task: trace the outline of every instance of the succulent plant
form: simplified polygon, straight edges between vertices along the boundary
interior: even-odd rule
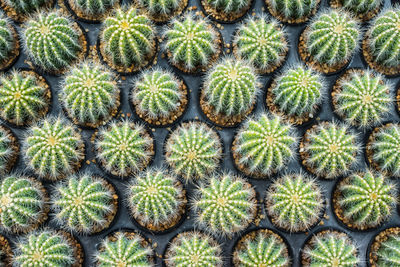
[[[279,227],[292,232],[305,231],[317,223],[323,214],[324,206],[324,200],[323,193],[319,185],[312,179],[301,174],[289,174],[291,175],[286,175],[276,180],[267,191],[266,200],[266,209],[271,218],[272,222]]]
[[[24,152],[25,160],[29,168],[42,178],[50,180],[57,180],[62,178],[66,175],[70,174],[80,167],[80,164],[84,157],[84,144],[79,133],[77,128],[67,121],[60,117],[54,117],[50,116],[41,120],[30,128],[25,136],[24,145]]]
[[[305,21],[309,19],[315,12],[318,7],[320,0],[265,0],[267,6],[272,15],[276,17],[282,21],[292,23],[300,23]]]
[[[261,178],[269,175],[283,168],[294,155],[294,147],[297,139],[294,135],[292,125],[285,123],[279,116],[263,113],[255,117],[250,119],[240,128],[233,141],[232,150],[234,161],[238,168],[247,175],[257,178]]]
[[[19,175],[10,175],[0,179],[0,228],[7,231],[16,233],[27,232],[36,228],[47,219],[47,194],[41,183],[27,177]]]
[[[227,13],[239,12],[244,8],[245,8],[251,4],[251,1],[247,0],[226,0],[222,1],[218,0],[206,0],[209,5],[213,7],[217,10]]]
[[[119,96],[120,92],[113,74],[98,63],[90,62],[86,62],[72,68],[69,73],[64,76],[61,88],[60,99],[70,118],[77,124],[85,126],[95,127],[106,121],[112,117],[113,113],[116,113],[119,105]]]
[[[51,92],[49,86],[44,79],[44,78],[31,71],[15,71],[8,75],[3,75],[0,79],[0,116],[4,119],[19,126],[33,123],[42,118],[48,111],[50,103]]]
[[[100,17],[110,10],[118,1],[116,0],[69,0],[69,2],[70,6],[80,14],[82,14],[91,17]]]
[[[381,0],[339,0],[341,5],[353,13],[362,17],[363,18],[368,19],[372,14],[368,17],[368,13],[373,13],[378,10],[381,5],[383,1]]]
[[[257,202],[254,190],[251,185],[242,178],[231,173],[223,173],[216,175],[211,175],[205,184],[200,185],[192,202],[193,208],[195,212],[197,223],[204,229],[216,235],[229,236],[246,228],[252,221],[255,217],[257,212]]]
[[[332,93],[332,98],[335,111],[345,120],[354,125],[362,127],[368,127],[377,125],[382,119],[385,114],[390,110],[391,102],[390,87],[387,83],[384,78],[376,73],[366,70],[348,70],[336,84]]]
[[[47,13],[41,12],[29,20],[25,23],[22,38],[24,42],[25,50],[30,59],[37,65],[46,71],[53,72],[61,72],[71,65],[75,61],[80,57],[80,55],[84,49],[82,39],[83,34],[76,24],[69,18],[63,15],[58,11],[52,11]]]
[[[12,57],[12,53],[16,48],[18,40],[15,38],[15,34],[16,34],[9,20],[0,12],[0,63],[4,64],[5,63]]]
[[[357,141],[357,137],[346,125],[342,125],[331,122],[322,122],[309,129],[304,136],[300,146],[300,154],[303,162],[309,171],[317,175],[326,179],[332,179],[346,173],[357,161],[358,154],[361,148]]]
[[[219,244],[210,236],[200,232],[190,231],[178,234],[175,238],[174,237],[167,248],[165,255],[165,262],[167,267],[178,266],[186,266],[197,267],[206,266],[221,267],[223,263],[222,255],[222,251]]]
[[[375,258],[375,265],[381,267],[386,267],[395,266],[400,264],[400,237],[398,228],[388,228],[380,233],[375,239],[375,241],[372,246],[377,245],[376,251],[374,251],[372,256]],[[377,239],[381,237],[383,239]],[[371,256],[370,259],[371,262]]]
[[[154,1],[150,0],[137,0],[138,4],[146,10],[152,19],[158,22],[164,22],[169,20],[173,17],[181,13],[183,9],[187,6],[188,2],[187,0],[158,0]]]
[[[108,227],[112,221],[117,210],[117,196],[113,187],[103,179],[94,176],[90,174],[82,174],[78,176],[70,176],[66,182],[59,184],[56,188],[52,197],[52,207],[54,211],[56,221],[61,225],[75,232],[82,233],[93,233],[98,232]]]
[[[153,139],[145,128],[141,125],[127,120],[121,121],[114,121],[108,126],[103,127],[99,131],[95,142],[96,154],[98,160],[105,169],[107,171],[116,176],[125,177],[144,169],[149,164],[154,153],[154,148]]]
[[[238,29],[234,41],[234,50],[239,57],[252,63],[259,72],[264,73],[268,73],[273,71],[277,68],[282,65],[288,50],[288,44],[286,38],[286,32],[278,22],[270,19],[266,16],[260,16],[258,17],[250,18],[243,23]]]
[[[15,163],[17,159],[19,150],[19,145],[13,133],[8,129],[3,126],[0,126],[0,174],[3,175],[11,170]]]
[[[12,8],[13,9],[18,13],[23,13],[21,14],[27,15],[38,10],[42,7],[48,4],[47,1],[43,0],[5,0],[4,2],[7,6]]]
[[[223,149],[220,139],[217,133],[206,124],[198,121],[193,121],[183,123],[171,133],[165,144],[165,157],[166,161],[173,171],[187,180],[202,179],[217,170],[222,157]]]
[[[143,226],[151,230],[160,231],[168,229],[176,225],[181,218],[187,202],[184,190],[182,184],[178,181],[176,177],[170,174],[166,170],[154,168],[140,174],[134,177],[133,183],[129,186],[128,193],[129,197],[128,204],[131,212],[136,221]]]
[[[100,248],[95,257],[96,259],[96,265],[100,267],[134,266],[140,266],[147,267],[154,266],[153,259],[153,252],[150,246],[145,239],[138,234],[133,233],[129,232],[118,232],[110,236],[105,238],[100,246]]]

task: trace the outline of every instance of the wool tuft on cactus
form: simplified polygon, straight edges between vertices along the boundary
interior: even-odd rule
[[[13,25],[11,23],[9,19],[0,11],[0,69],[3,70],[7,69],[11,65],[12,65],[15,60],[19,54],[19,48],[20,46],[18,36]]]
[[[371,245],[371,251],[368,256],[369,256],[369,262],[371,266],[388,267],[395,266],[399,265],[400,261],[399,262],[400,254],[400,228],[396,227],[391,227],[393,228],[388,228],[379,233],[374,239]]]
[[[188,0],[154,0],[156,1],[150,0],[137,0],[138,5],[144,9],[148,14],[151,18],[153,20],[157,22],[166,22],[170,20],[174,17],[178,15],[186,8],[188,4]]]
[[[292,24],[302,23],[308,21],[310,17],[314,15],[317,10],[320,0],[265,0],[268,10],[273,16],[284,22]]]
[[[17,160],[19,152],[19,145],[15,136],[9,129],[4,127],[0,125],[0,175],[3,175],[9,172],[13,167]]]

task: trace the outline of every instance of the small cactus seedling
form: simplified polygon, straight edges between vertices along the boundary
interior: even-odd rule
[[[271,115],[263,112],[260,116],[249,119],[240,129],[234,138],[232,146],[232,152],[235,165],[241,171],[247,175],[256,178],[263,178],[283,168],[294,155],[294,147],[296,143],[296,138],[294,135],[292,126],[283,122],[281,118],[275,115]]]
[[[155,28],[148,16],[140,13],[136,7],[132,6],[115,9],[112,14],[103,22],[102,31],[100,35],[100,50],[104,59],[108,65],[120,72],[128,73],[136,71],[149,64],[149,61],[154,57],[156,50]]]
[[[12,262],[13,255],[9,241],[4,236],[0,235],[0,266],[3,267],[7,266],[11,266]]]
[[[25,137],[24,144],[24,154],[25,160],[29,168],[33,170],[39,177],[49,180],[58,180],[75,171],[79,168],[84,156],[84,144],[79,133],[77,128],[65,120],[59,117],[47,117],[31,127]]]
[[[186,8],[188,4],[188,0],[154,0],[156,1],[150,0],[137,0],[138,5],[146,11],[153,21],[160,22],[166,22],[170,20],[174,17],[178,15]]]
[[[137,172],[142,170],[148,166],[154,154],[154,148],[153,139],[145,128],[141,125],[127,120],[121,121],[114,121],[109,125],[99,130],[97,137],[95,141],[96,155],[98,160],[102,166],[107,171],[113,175],[121,177],[126,177]]]
[[[324,200],[322,191],[319,185],[312,179],[300,174],[293,174],[291,175],[287,175],[276,180],[270,187],[267,192],[266,199],[266,205],[267,211],[273,223],[280,228],[290,232],[304,232],[319,222],[324,210]]]
[[[332,9],[324,12],[317,16],[305,30],[300,38],[299,45],[299,51],[301,59],[312,68],[327,74],[335,72],[343,68],[350,61],[358,46],[358,41],[360,37],[360,32],[359,23],[347,12]]]
[[[358,254],[357,247],[353,240],[345,233],[333,230],[326,230],[320,232],[315,235],[306,243],[302,253],[302,266],[308,267],[315,266],[340,267],[356,267],[360,261]]]
[[[5,17],[3,13],[0,12],[0,70],[4,70],[14,63],[19,54],[19,49],[20,45],[17,33],[14,27],[9,20]]]
[[[67,0],[69,6],[78,18],[81,18],[88,21],[93,22],[100,22],[111,10],[114,7],[118,4],[118,0]]]
[[[306,22],[310,17],[314,15],[317,10],[320,0],[264,0],[270,13],[275,17],[284,22],[291,23],[291,24],[298,23]]]
[[[82,31],[73,20],[63,15],[58,11],[52,11],[48,13],[41,12],[25,23],[22,37],[27,55],[34,63],[45,71],[58,74],[63,72],[73,63],[84,56],[86,49],[86,42]]]
[[[200,16],[196,15],[192,12],[189,12],[181,17],[173,20],[167,27],[164,33],[165,44],[164,47],[169,60],[172,65],[185,72],[191,73],[206,70],[218,58],[221,52],[221,37],[219,32],[214,27],[209,20]]]
[[[5,0],[1,2],[4,4],[4,8],[2,5],[2,8],[8,16],[15,20],[19,22],[23,22],[29,15],[35,12],[40,9],[49,7],[53,5],[55,1],[51,0],[48,1],[44,0]]]
[[[183,81],[179,79],[171,72],[160,69],[153,69],[148,71],[143,72],[139,78],[135,82],[131,96],[131,100],[139,117],[151,124],[157,126],[171,124],[183,115],[188,103],[187,88]]]
[[[60,99],[66,111],[75,124],[88,127],[96,127],[107,122],[116,113],[119,106],[119,96],[120,92],[116,83],[116,79],[113,74],[98,63],[90,62],[85,62],[71,69],[68,74],[64,77],[61,88]]]
[[[210,128],[207,124],[197,121],[191,122],[184,122],[170,134],[165,145],[165,155],[166,161],[175,173],[187,180],[203,179],[218,169],[222,155],[223,149],[221,141],[216,131]]]
[[[256,102],[256,97],[259,91],[258,77],[255,72],[254,68],[246,62],[242,60],[236,60],[231,57],[225,57],[222,61],[217,64],[207,73],[201,94],[200,101],[200,105],[207,118],[220,126],[226,127],[238,125],[253,109]]]
[[[50,87],[43,77],[32,71],[13,71],[11,74],[2,76],[0,79],[0,116],[9,122],[19,126],[32,124],[45,116],[49,109],[51,94]]]
[[[348,172],[350,168],[358,161],[357,157],[361,148],[357,141],[357,137],[347,126],[328,122],[322,122],[307,130],[300,144],[300,155],[303,163],[309,171],[325,179],[333,179]]]
[[[400,228],[396,227],[392,227],[394,228],[389,228],[384,230],[377,235],[374,239],[370,247],[371,250],[369,254],[369,263],[373,266],[385,267],[398,266],[400,263]]]
[[[185,211],[186,203],[186,194],[181,183],[177,179],[176,177],[161,169],[151,169],[134,177],[133,183],[129,186],[128,193],[129,197],[128,204],[132,215],[137,222],[142,226],[154,231],[161,231],[169,229],[177,224]]]
[[[340,220],[342,220],[347,226],[361,230],[376,227],[386,220],[392,214],[397,201],[397,195],[395,185],[387,180],[389,179],[380,174],[369,171],[362,173],[355,173],[341,181],[338,185],[334,193],[333,201],[334,205],[334,210]]]
[[[238,19],[242,17],[250,8],[252,4],[253,0],[201,0],[201,3],[206,13],[210,15],[214,19],[218,21],[227,22],[233,22]]]
[[[238,242],[234,249],[233,256],[233,262],[235,267],[244,266],[248,267],[265,266],[287,267],[291,266],[291,261],[288,247],[284,240],[279,235],[272,231],[267,229],[259,229],[251,232],[243,236]]]
[[[223,267],[223,262],[222,251],[219,244],[210,236],[204,233],[191,231],[178,234],[177,236],[173,238],[167,248],[165,255],[165,262],[167,267],[187,266],[196,267],[208,266],[219,267]]]
[[[234,42],[234,51],[237,56],[252,63],[258,72],[263,74],[272,72],[282,65],[288,51],[288,44],[286,38],[286,32],[278,22],[274,20],[272,20],[265,16],[259,16],[261,17],[250,18],[247,20],[238,28]]]
[[[0,228],[9,232],[18,233],[24,233],[35,229],[47,219],[48,206],[47,204],[48,198],[45,190],[41,183],[25,176],[15,175],[3,177],[0,182]]]
[[[383,2],[382,0],[330,0],[330,5],[335,8],[342,7],[354,14],[358,18],[363,21],[366,21],[374,17],[378,13]]]
[[[103,179],[95,177],[89,174],[81,174],[83,175],[69,177],[67,181],[58,185],[52,195],[52,207],[55,214],[55,218],[58,223],[75,232],[89,234],[98,232],[108,227],[112,221],[117,211],[117,196],[113,187]]]
[[[103,267],[132,266],[140,266],[147,267],[154,266],[153,252],[149,243],[142,237],[138,234],[131,232],[118,232],[106,237],[101,244],[95,258],[96,266]]]
[[[205,184],[201,185],[197,191],[192,203],[196,216],[196,220],[199,226],[215,235],[230,236],[248,227],[255,217],[257,213],[257,202],[255,192],[251,184],[245,181],[242,177],[234,175],[231,173],[223,173],[216,175],[212,175]]]
[[[19,149],[19,145],[15,136],[11,131],[3,126],[0,126],[0,175],[4,175],[4,174],[9,172],[13,167],[18,157]]]
[[[390,110],[391,102],[390,87],[382,76],[370,71],[351,69],[345,72],[341,78],[339,78],[333,88],[332,95],[332,99],[335,112],[342,118],[353,125],[362,127],[364,128],[374,126],[380,123],[386,113]]]
[[[326,87],[322,76],[309,68],[299,65],[300,66],[291,67],[282,72],[274,81],[268,90],[266,102],[270,110],[282,116],[289,121],[297,124],[301,124],[309,120],[314,117],[316,110],[322,102],[323,97],[323,93]]]

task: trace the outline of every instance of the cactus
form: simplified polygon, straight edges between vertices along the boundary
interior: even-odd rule
[[[182,123],[178,128],[173,131],[167,140],[165,146],[165,155],[166,161],[175,173],[187,180],[202,179],[218,169],[223,150],[221,141],[217,133],[206,124],[198,121]]]
[[[255,192],[251,185],[242,178],[231,173],[224,173],[217,175],[212,175],[205,184],[199,186],[192,203],[194,211],[196,215],[196,220],[199,225],[206,230],[216,235],[229,236],[237,232],[244,230],[252,221],[255,217],[257,212],[257,202]]]
[[[2,126],[0,126],[0,175],[2,175],[10,171],[14,165],[17,159],[19,151],[19,145],[14,135],[11,131],[6,128]]]
[[[238,28],[234,42],[234,50],[239,57],[250,62],[254,65],[258,72],[263,73],[269,73],[273,71],[277,68],[282,65],[288,50],[288,44],[286,38],[286,32],[278,22],[274,20],[272,20],[265,16],[259,16],[261,17],[250,18],[246,21]]]
[[[8,61],[13,57],[12,53],[17,49],[18,49],[18,40],[17,40],[15,31],[9,20],[0,12],[0,63],[2,64],[6,64],[10,63],[6,61]]]
[[[154,149],[153,140],[145,128],[139,124],[130,122],[129,120],[124,120],[122,121],[113,121],[110,125],[99,130],[98,135],[95,142],[96,154],[97,159],[105,169],[107,171],[116,176],[125,177],[144,169],[149,164],[154,153]]]
[[[47,117],[29,128],[24,140],[24,154],[25,160],[29,168],[42,178],[50,180],[58,180],[75,171],[79,168],[84,156],[84,144],[79,133],[77,128],[62,118],[58,117]]]
[[[294,135],[292,126],[283,122],[279,116],[263,113],[255,117],[249,119],[239,130],[234,139],[232,146],[232,150],[234,161],[239,170],[250,176],[257,178],[261,178],[269,175],[283,168],[294,155],[294,147],[297,139]]]
[[[80,15],[84,17],[94,18],[97,17],[101,17],[111,9],[115,6],[114,5],[119,1],[115,0],[97,0],[93,1],[89,0],[69,0],[68,2],[73,10]]]
[[[157,22],[164,22],[168,21],[173,17],[177,15],[183,11],[186,7],[189,1],[185,0],[180,1],[178,0],[166,0],[168,1],[158,0],[154,1],[148,0],[137,0],[138,4],[147,12],[151,18]]]
[[[380,7],[383,1],[381,0],[339,0],[342,6],[363,19],[368,19],[374,15],[373,13],[376,13]],[[372,14],[367,14],[370,13]]]
[[[33,230],[46,220],[47,216],[47,194],[41,183],[27,177],[19,175],[9,175],[0,180],[0,228],[9,232],[19,233]]]
[[[361,148],[357,141],[356,135],[346,126],[328,122],[323,122],[314,126],[307,131],[300,145],[300,154],[303,162],[309,171],[317,175],[326,179],[332,179],[348,172],[351,166],[357,162],[357,157]]]
[[[273,223],[279,227],[291,232],[306,231],[320,220],[324,210],[324,200],[322,191],[319,185],[312,179],[301,174],[293,174],[284,176],[276,180],[270,187],[267,192],[266,199],[266,209]]]
[[[128,190],[129,198],[128,204],[131,212],[136,221],[141,225],[151,230],[160,231],[170,228],[177,224],[184,212],[186,204],[186,199],[185,192],[182,185],[175,176],[171,175],[166,171],[161,169],[151,169],[136,176],[132,184],[130,185]]]
[[[381,267],[386,267],[395,266],[400,264],[400,237],[398,228],[388,228],[380,233],[376,238],[372,248],[375,248],[375,244],[378,246],[376,251],[373,252],[373,257],[376,258],[375,265]],[[382,239],[378,239],[378,237],[383,237]],[[370,260],[371,262],[371,257]]]
[[[205,12],[211,15],[215,20],[225,22],[233,22],[243,16],[250,8],[253,2],[252,0],[222,0],[224,1],[218,0],[201,0],[201,3]]]
[[[25,50],[29,58],[38,66],[49,72],[61,72],[71,65],[75,61],[79,58],[84,50],[82,38],[83,34],[76,24],[69,18],[64,16],[58,11],[52,11],[48,13],[41,12],[25,23],[22,38],[24,42]]]
[[[335,111],[345,120],[349,122],[350,124],[362,127],[368,127],[377,125],[381,121],[383,117],[390,109],[392,100],[390,93],[390,87],[382,76],[370,71],[366,70],[359,71],[355,70],[351,70],[346,72],[333,88],[332,99]]]
[[[117,85],[115,76],[101,65],[93,62],[86,62],[72,68],[64,78],[62,84],[62,90],[60,94],[60,99],[70,118],[77,124],[85,126],[96,127],[110,119],[117,110],[119,105],[119,89]]]
[[[60,224],[72,231],[85,234],[98,232],[108,227],[116,214],[117,208],[117,196],[113,187],[104,180],[89,174],[80,174],[82,175],[69,177],[66,183],[62,183],[57,186],[52,197],[52,207],[54,211],[56,221]]]
[[[10,7],[16,11],[16,13],[20,13],[24,15],[28,15],[38,10],[42,7],[46,6],[49,3],[45,0],[5,0],[4,2],[6,6]]]
[[[180,266],[185,266],[198,267],[205,266],[222,267],[223,264],[222,251],[219,244],[210,236],[200,232],[191,231],[185,232],[179,234],[172,240],[167,248],[165,255],[165,262],[167,267]]]
[[[50,88],[44,78],[31,71],[15,71],[8,75],[3,75],[0,79],[0,116],[7,121],[19,126],[31,124],[42,118],[47,112],[49,108],[51,93]]]
[[[284,22],[295,23],[299,23],[307,21],[316,11],[318,7],[320,0],[265,0],[267,6],[271,14],[279,19]]]

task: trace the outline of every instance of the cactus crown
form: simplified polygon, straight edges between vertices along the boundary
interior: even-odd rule
[[[53,117],[47,117],[31,127],[26,136],[24,142],[25,159],[29,167],[35,171],[41,177],[51,180],[55,180],[61,178],[67,174],[71,173],[79,167],[81,161],[84,157],[84,144],[78,131],[72,124],[61,118]]]
[[[29,14],[37,10],[41,7],[45,5],[47,1],[43,0],[5,0],[6,5],[7,5],[13,8],[18,13]]]
[[[218,0],[206,0],[208,3],[209,4],[215,8],[215,9],[224,11],[224,12],[228,13],[241,11],[243,8],[249,6],[251,1],[249,0],[226,0],[222,1]]]
[[[101,15],[106,13],[109,9],[113,7],[117,0],[94,0],[96,1],[88,0],[72,0],[72,5],[78,9],[78,10],[84,14],[91,15]]]
[[[4,174],[11,167],[10,162],[13,166],[14,163],[12,158],[19,152],[14,150],[17,148],[13,146],[15,142],[15,139],[11,132],[7,129],[3,127],[0,126],[0,174]]]
[[[286,21],[299,20],[307,18],[307,17],[311,16],[317,7],[320,1],[318,0],[270,0],[266,1],[267,5],[271,9],[273,13],[279,14],[279,17],[282,17],[282,20]]]
[[[15,47],[16,43],[13,32],[12,31],[11,25],[8,19],[1,13],[0,14],[0,62],[2,62],[8,59],[11,53]]]
[[[255,192],[251,185],[242,178],[229,173],[223,173],[219,175],[214,175],[210,177],[206,184],[200,185],[196,196],[193,201],[193,205],[196,215],[196,219],[201,226],[212,233],[218,235],[231,235],[246,228],[255,217],[257,210],[257,202],[255,196]]]
[[[399,234],[394,233],[392,234],[387,235],[387,239],[381,242],[379,248],[376,252],[377,258],[377,263],[376,261],[377,266],[384,267],[386,267],[395,266],[399,264],[400,252],[400,238]]]
[[[281,228],[287,229],[291,232],[305,231],[306,230],[318,222],[323,211],[324,207],[324,203],[323,194],[319,185],[312,179],[300,174],[296,174],[294,175],[287,175],[278,179],[272,184],[267,192],[266,201],[267,210],[272,219],[273,223],[277,225]]]
[[[382,0],[341,0],[342,3],[341,3],[343,7],[347,9],[356,14],[365,14],[379,8],[382,2]]]

